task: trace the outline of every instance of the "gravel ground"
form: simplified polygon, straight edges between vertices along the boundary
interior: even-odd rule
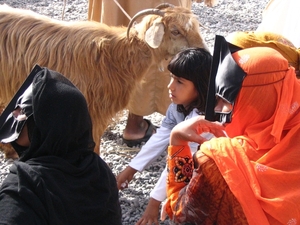
[[[216,34],[225,36],[231,32],[236,31],[244,31],[256,29],[261,20],[262,11],[269,0],[219,0],[218,6],[212,8],[208,8],[202,3],[193,3],[192,9],[199,18],[199,22],[206,28],[202,28],[202,34],[208,45],[212,50],[214,42],[214,38]],[[141,173],[137,173],[134,179],[130,184],[128,189],[120,192],[120,199],[123,215],[123,225],[133,225],[139,219],[147,205],[149,194],[159,177],[165,165],[165,152],[146,170]],[[65,5],[63,0],[0,0],[0,4],[7,4],[17,8],[22,8],[29,9],[56,19],[73,20],[87,20],[87,12],[88,0],[68,0]],[[129,148],[122,145],[121,135],[126,123],[127,110],[120,112],[121,116],[120,119],[114,121],[108,128],[102,138],[101,151],[101,156],[111,167],[114,173],[117,174],[125,168],[133,157],[137,154],[140,148]],[[0,185],[7,174],[13,160],[5,160],[3,155],[0,151]],[[151,120],[154,124],[159,126],[163,116],[157,113],[145,117]],[[167,220],[159,224],[170,224]]]

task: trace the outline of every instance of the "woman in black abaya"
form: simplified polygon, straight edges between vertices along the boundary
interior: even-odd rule
[[[21,158],[14,162],[7,177],[2,184],[0,191],[0,224],[61,224],[65,225],[72,224],[86,224],[117,225],[121,224],[121,211],[118,198],[118,192],[115,178],[110,169],[102,159],[93,152],[94,144],[92,137],[92,126],[85,99],[79,90],[68,80],[57,72],[36,66],[25,82],[0,117],[0,140],[4,143],[11,143]]]

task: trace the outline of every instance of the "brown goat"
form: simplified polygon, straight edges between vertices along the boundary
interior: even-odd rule
[[[0,5],[0,82],[2,86],[0,90],[0,107],[4,108],[21,85],[35,64],[60,72],[70,79],[81,91],[86,98],[93,123],[93,136],[96,143],[95,152],[99,153],[100,139],[111,120],[120,110],[126,108],[133,90],[154,63],[162,69],[164,63],[181,50],[188,47],[206,47],[200,34],[198,18],[190,10],[180,7],[170,7],[162,10],[152,15],[146,15],[135,27],[131,28],[127,36],[127,27],[110,27],[104,24],[90,21],[65,22],[51,19],[28,10],[14,9],[6,5]]]

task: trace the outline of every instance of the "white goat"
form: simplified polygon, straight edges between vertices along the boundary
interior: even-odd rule
[[[190,10],[180,7],[170,7],[163,9],[144,10],[133,17],[128,29],[124,27],[110,27],[104,24],[90,21],[66,22],[51,19],[28,10],[14,9],[6,5],[0,5],[0,82],[2,86],[0,90],[0,105],[3,109],[21,85],[35,64],[60,72],[70,79],[81,91],[87,100],[93,124],[93,136],[96,143],[95,152],[99,153],[100,138],[112,118],[121,110],[127,107],[130,96],[136,85],[141,80],[147,71],[154,63],[162,68],[163,62],[169,59],[182,49],[189,47],[206,47],[200,33],[198,18]],[[131,28],[133,22],[139,18],[143,18],[137,25]]]

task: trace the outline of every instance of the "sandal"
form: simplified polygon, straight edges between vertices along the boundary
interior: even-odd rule
[[[157,127],[152,124],[150,120],[146,119],[143,119],[148,123],[148,127],[145,134],[143,138],[132,140],[124,139],[122,136],[123,142],[124,143],[129,147],[132,147],[141,145],[142,143],[146,143],[150,138],[152,135],[154,130],[156,132]]]

